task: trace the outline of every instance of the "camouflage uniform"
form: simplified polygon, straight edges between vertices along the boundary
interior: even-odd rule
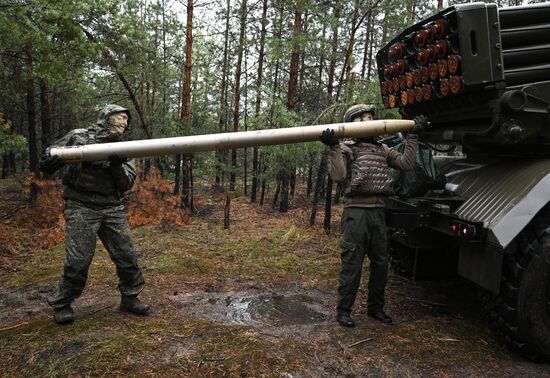
[[[390,167],[402,170],[414,169],[418,137],[410,133],[403,154],[386,146],[367,138],[351,140],[330,147],[330,175],[334,181],[342,183],[344,189],[344,209],[341,220],[342,236],[340,241],[341,253],[341,269],[338,289],[339,297],[337,312],[350,315],[360,282],[363,262],[366,254],[370,261],[370,269],[368,289],[367,312],[372,313],[382,310],[384,305],[384,294],[388,273],[388,261],[385,213],[385,198],[392,193]]]
[[[55,309],[67,306],[80,295],[85,286],[89,267],[95,251],[97,234],[114,262],[119,278],[119,290],[123,296],[136,296],[143,290],[144,280],[131,239],[131,235],[120,196],[130,189],[136,176],[135,167],[129,162],[123,162],[119,165],[107,161],[72,164],[67,167],[63,179],[64,189],[63,196],[65,203],[64,216],[66,224],[65,235],[66,257],[62,274],[57,290],[48,298],[48,303]],[[129,115],[128,110],[115,105],[109,105],[101,111],[96,127],[87,129],[74,129],[50,147],[72,146],[115,141],[120,138],[114,138],[108,133],[107,118],[112,114],[125,112]]]

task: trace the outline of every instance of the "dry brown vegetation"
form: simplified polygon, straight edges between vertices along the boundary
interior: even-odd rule
[[[14,182],[2,184],[2,214],[10,215],[2,219],[0,274],[0,358],[4,376],[304,376],[548,376],[548,366],[528,362],[508,351],[479,318],[475,287],[458,279],[448,282],[413,282],[392,274],[388,285],[387,310],[395,317],[395,324],[388,326],[369,321],[365,312],[366,289],[361,287],[355,315],[358,325],[355,329],[345,329],[334,323],[335,289],[339,265],[337,233],[327,236],[320,227],[308,227],[307,200],[295,197],[291,211],[283,215],[266,206],[250,205],[246,198],[236,196],[231,203],[232,224],[229,230],[223,230],[223,199],[205,192],[196,197],[197,214],[189,219],[175,206],[178,200],[169,194],[170,186],[156,177],[154,184],[139,183],[128,204],[134,237],[147,282],[142,299],[152,305],[152,314],[145,318],[118,313],[117,273],[100,243],[90,271],[88,285],[81,298],[74,301],[77,319],[72,325],[61,327],[54,324],[45,299],[56,283],[64,258],[64,244],[49,244],[57,234],[51,230],[62,226],[58,183],[44,183],[38,207],[25,207],[20,185]],[[336,230],[340,210],[337,206],[334,225]]]

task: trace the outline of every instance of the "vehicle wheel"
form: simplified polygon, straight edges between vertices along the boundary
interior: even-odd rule
[[[489,320],[503,335],[508,345],[513,349],[530,359],[550,361],[550,207],[547,207],[523,230],[505,250],[503,271],[500,295],[495,297],[486,293],[484,297],[484,309]]]

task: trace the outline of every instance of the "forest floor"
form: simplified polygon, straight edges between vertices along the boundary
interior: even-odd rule
[[[387,312],[394,317],[394,325],[376,323],[365,315],[366,287],[362,284],[354,314],[357,324],[355,329],[345,329],[335,322],[336,286],[339,266],[338,223],[341,208],[335,207],[333,233],[327,236],[320,227],[309,227],[307,201],[302,198],[293,199],[291,210],[285,214],[249,202],[245,197],[234,197],[231,204],[231,228],[223,230],[223,201],[216,194],[198,193],[195,203],[198,212],[187,224],[177,228],[141,226],[133,229],[134,242],[147,283],[141,299],[152,306],[150,316],[142,317],[119,313],[116,271],[103,246],[99,242],[84,294],[74,302],[76,321],[68,326],[55,326],[46,298],[56,285],[64,257],[63,243],[47,248],[39,247],[27,229],[16,233],[18,249],[0,243],[0,356],[2,376],[274,376],[292,377],[347,376],[550,376],[549,365],[530,362],[509,351],[480,318],[476,287],[460,279],[436,282],[414,282],[391,273],[387,289]],[[17,181],[1,180],[0,185],[0,222],[6,222],[23,204]]]

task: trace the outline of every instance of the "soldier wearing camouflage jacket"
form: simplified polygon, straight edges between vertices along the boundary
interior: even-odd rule
[[[405,149],[402,154],[395,150],[377,142],[375,138],[358,138],[340,143],[332,131],[326,129],[321,136],[321,141],[330,146],[329,159],[329,172],[332,179],[342,184],[344,189],[344,209],[341,220],[342,236],[340,241],[341,253],[341,267],[338,290],[337,320],[342,326],[353,327],[355,324],[350,314],[356,297],[360,282],[363,262],[366,254],[370,261],[370,270],[368,286],[367,312],[369,316],[385,323],[391,323],[392,319],[384,311],[384,295],[388,272],[387,234],[385,216],[385,198],[392,193],[392,183],[390,167],[401,170],[410,170],[415,168],[418,133],[422,128],[423,120],[415,120],[416,126],[409,132]],[[362,104],[351,107],[344,116],[345,122],[354,122],[374,120],[375,111],[373,106]]]
[[[86,283],[89,267],[95,251],[96,235],[100,238],[115,265],[119,279],[119,288],[121,295],[120,310],[138,314],[147,314],[149,307],[139,301],[137,297],[144,287],[144,280],[131,239],[131,235],[120,197],[132,187],[136,175],[135,166],[124,157],[111,155],[107,161],[77,163],[66,165],[63,178],[64,191],[62,196],[65,201],[64,217],[66,225],[65,234],[66,257],[62,274],[56,291],[48,298],[48,302],[54,309],[54,320],[59,324],[71,323],[74,319],[74,313],[71,307],[73,300],[81,295]],[[120,141],[126,131],[130,115],[129,110],[117,105],[107,105],[100,113],[96,127],[73,130],[49,147],[73,146]],[[51,174],[65,165],[60,156],[49,156],[49,149],[41,156],[40,169],[46,173]]]

